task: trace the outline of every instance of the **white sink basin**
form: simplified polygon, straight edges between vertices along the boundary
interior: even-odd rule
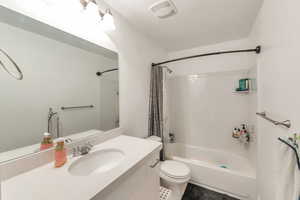
[[[87,176],[91,174],[98,173],[104,173],[118,166],[122,161],[125,157],[125,154],[121,151],[117,149],[105,149],[103,150],[95,151],[95,152],[85,155],[80,158],[73,163],[71,165],[68,170],[70,174],[74,175],[75,176]]]

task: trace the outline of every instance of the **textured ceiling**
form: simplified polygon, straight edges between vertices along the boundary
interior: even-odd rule
[[[156,2],[156,0],[105,0],[108,4],[122,15],[141,32],[154,40],[163,47],[170,51],[174,51],[231,40],[239,39],[247,36],[251,30],[254,21],[256,17],[262,2],[262,0],[173,0],[178,10],[178,14],[168,19],[158,19],[148,10],[149,6]]]

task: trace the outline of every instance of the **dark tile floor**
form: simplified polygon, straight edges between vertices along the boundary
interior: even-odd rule
[[[238,199],[230,197],[226,195],[215,192],[198,186],[192,184],[188,184],[182,200],[238,200]]]

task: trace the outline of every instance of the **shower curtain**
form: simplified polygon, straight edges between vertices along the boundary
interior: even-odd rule
[[[161,138],[162,140],[163,146],[163,150],[161,153],[161,160],[165,160],[164,145],[164,105],[164,73],[163,68],[158,66],[159,67],[152,67],[151,73],[150,92],[149,113],[149,125],[148,136],[157,136]]]

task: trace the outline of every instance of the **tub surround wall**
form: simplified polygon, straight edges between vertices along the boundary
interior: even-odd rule
[[[251,139],[251,145],[248,146],[247,151],[246,153],[252,164],[256,169],[257,165],[257,141],[258,135],[257,118],[256,114],[258,107],[258,91],[259,89],[257,83],[257,66],[251,68],[248,72],[248,78],[254,81],[252,81],[252,90],[248,95],[248,123],[253,126],[248,127],[251,135],[250,141]]]
[[[173,77],[168,80],[168,88],[170,132],[175,134],[177,142],[200,147],[216,149],[241,155],[249,158],[251,154],[256,155],[252,150],[255,150],[256,141],[251,139],[251,144],[244,144],[236,139],[232,138],[232,132],[233,128],[243,123],[249,124],[249,128],[255,127],[255,123],[250,123],[249,117],[252,101],[249,95],[238,94],[234,93],[235,88],[238,87],[238,80],[249,76],[249,71],[232,71],[228,72],[207,73],[203,74],[186,76],[179,76]],[[255,165],[255,158],[253,155],[253,165]]]
[[[234,54],[219,55],[188,60],[167,64],[173,71],[169,78],[169,88],[171,92],[167,95],[174,97],[169,97],[171,107],[168,108],[170,113],[171,132],[174,132],[179,141],[188,144],[213,148],[221,149],[239,154],[244,156],[251,160],[252,165],[256,166],[256,124],[255,117],[257,92],[255,91],[247,95],[233,94],[234,90],[237,86],[239,78],[251,77],[255,77],[256,73],[256,63],[257,55],[253,53],[240,53]],[[168,53],[169,59],[223,50],[234,50],[252,48],[256,46],[249,38],[240,40],[230,41],[213,45],[206,46]],[[252,134],[252,141],[250,145],[242,145],[231,137],[232,128],[242,123],[249,123]],[[191,75],[197,75],[198,73],[200,78],[193,79]],[[179,118],[180,112],[185,117]]]

